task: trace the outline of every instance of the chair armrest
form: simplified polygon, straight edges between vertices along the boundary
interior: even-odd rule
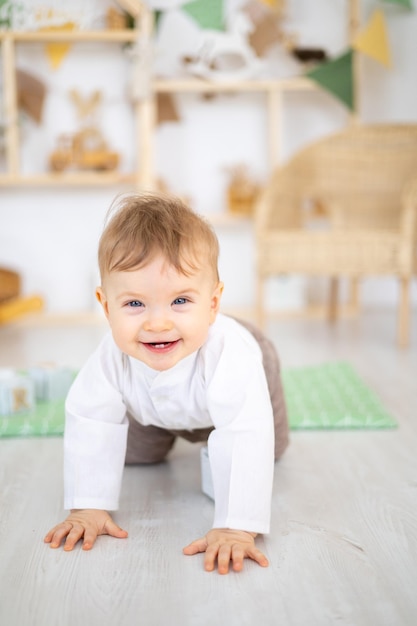
[[[401,200],[401,208],[402,206],[400,221],[400,228],[401,234],[404,239],[410,240],[410,244],[416,240],[417,230],[417,178],[414,178],[407,183],[404,188]]]
[[[407,183],[404,188],[401,200],[400,233],[402,242],[401,249],[401,255],[403,264],[412,275],[413,271],[417,271],[417,177]]]

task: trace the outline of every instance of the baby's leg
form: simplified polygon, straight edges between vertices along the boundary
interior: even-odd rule
[[[149,463],[155,463],[163,461],[173,445],[176,437],[173,433],[164,429],[154,426],[144,426],[129,416],[129,428],[127,442],[127,448],[125,462],[126,464]]]
[[[289,430],[287,412],[280,371],[280,365],[276,349],[274,345],[259,329],[249,322],[238,319],[236,321],[246,328],[254,337],[258,343],[261,349],[263,357],[263,363],[267,380],[273,411],[275,434],[275,460],[279,459],[288,445],[289,441]]]

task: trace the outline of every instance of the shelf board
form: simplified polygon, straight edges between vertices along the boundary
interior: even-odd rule
[[[223,212],[213,213],[209,213],[205,214],[205,218],[214,226],[225,227],[247,226],[252,227],[253,225],[253,218],[248,216],[244,216],[230,213],[230,212],[225,211]]]
[[[137,29],[122,29],[118,30],[113,30],[91,31],[87,30],[59,31],[55,30],[35,31],[14,31],[6,30],[0,31],[0,41],[5,38],[9,38],[17,42],[35,43],[54,42],[113,42],[118,43],[133,42],[138,39],[139,33]]]
[[[0,174],[0,187],[5,186],[32,186],[36,187],[47,186],[95,186],[125,184],[135,184],[138,179],[136,174],[124,174],[117,172],[65,172],[63,173],[52,173],[24,175],[14,175]]]
[[[309,90],[315,89],[315,83],[306,77],[300,76],[288,79],[260,79],[232,81],[211,81],[194,78],[168,79],[153,79],[152,84],[153,90],[159,93],[188,92],[193,93],[246,91],[247,92],[255,92]]]

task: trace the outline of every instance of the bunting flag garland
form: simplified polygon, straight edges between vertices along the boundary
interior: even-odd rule
[[[31,74],[21,69],[16,69],[17,95],[18,106],[24,110],[36,123],[40,124],[42,120],[42,115],[44,103],[46,96],[46,88],[43,82]]]
[[[53,42],[45,44],[45,50],[51,66],[53,69],[57,69],[61,64],[63,60],[68,53],[71,47],[71,44],[65,43],[60,43]],[[73,22],[69,22],[60,26],[53,26],[39,29],[45,31],[51,31],[74,30],[76,26]]]
[[[266,5],[270,8],[276,10],[281,9],[283,4],[282,0],[261,0],[259,1]]]
[[[224,30],[223,0],[193,0],[181,6],[181,9],[188,13],[192,18],[196,20],[199,25],[203,29],[220,30]]]
[[[254,50],[258,57],[262,57],[271,45],[280,40],[280,29],[277,20],[275,20],[270,16],[266,16],[256,24],[253,31],[249,35],[248,40],[250,45]]]
[[[163,12],[159,10],[156,10],[153,12],[154,26],[155,31],[158,31],[160,21],[163,15]]]
[[[353,48],[373,58],[387,67],[391,67],[391,57],[385,18],[384,13],[380,10],[375,10],[372,15],[367,25],[356,37],[352,43]]]
[[[387,4],[391,4],[406,8],[407,9],[412,11],[414,8],[412,0],[381,0]]]
[[[180,120],[178,112],[176,108],[174,99],[171,94],[167,93],[157,93],[157,123],[159,124],[170,121],[176,122]]]
[[[326,90],[331,93],[344,103],[350,110],[354,111],[353,53],[351,49],[343,55],[306,73],[307,77],[313,80]]]

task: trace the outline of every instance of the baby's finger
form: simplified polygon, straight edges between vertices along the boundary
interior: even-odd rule
[[[236,544],[232,546],[232,549],[231,558],[233,565],[233,570],[236,571],[241,571],[243,567],[245,552],[242,546],[238,544]]]
[[[204,560],[204,567],[206,571],[213,571],[218,554],[219,550],[219,545],[216,543],[212,544],[206,548]]]
[[[97,538],[97,532],[92,529],[85,529],[84,532],[84,537],[82,549],[85,550],[91,550]],[[76,542],[75,540],[74,544],[74,546]]]
[[[50,548],[58,548],[60,545],[62,540],[68,535],[72,528],[72,524],[68,522],[64,522],[51,530],[45,538],[45,542],[50,543]],[[49,541],[46,540],[49,539]]]
[[[198,553],[205,552],[207,548],[207,541],[205,537],[199,539],[194,541],[187,546],[183,548],[183,553],[186,555],[193,555]]]
[[[259,550],[255,547],[254,547],[247,550],[247,556],[258,563],[261,567],[266,567],[270,564],[266,556]]]
[[[112,520],[108,520],[105,525],[104,528],[105,533],[113,537],[120,538],[126,538],[128,535],[127,531],[126,531],[120,527]]]
[[[77,542],[81,539],[85,532],[84,526],[78,525],[74,526],[68,534],[64,546],[64,551],[71,551],[74,547]]]
[[[229,570],[229,565],[231,557],[232,548],[230,544],[225,544],[220,547],[218,554],[218,570],[219,574],[227,574]]]
[[[49,531],[48,532],[45,536],[44,538],[44,542],[46,543],[50,543],[52,540],[53,536],[56,531],[56,528],[58,527],[55,527]]]

